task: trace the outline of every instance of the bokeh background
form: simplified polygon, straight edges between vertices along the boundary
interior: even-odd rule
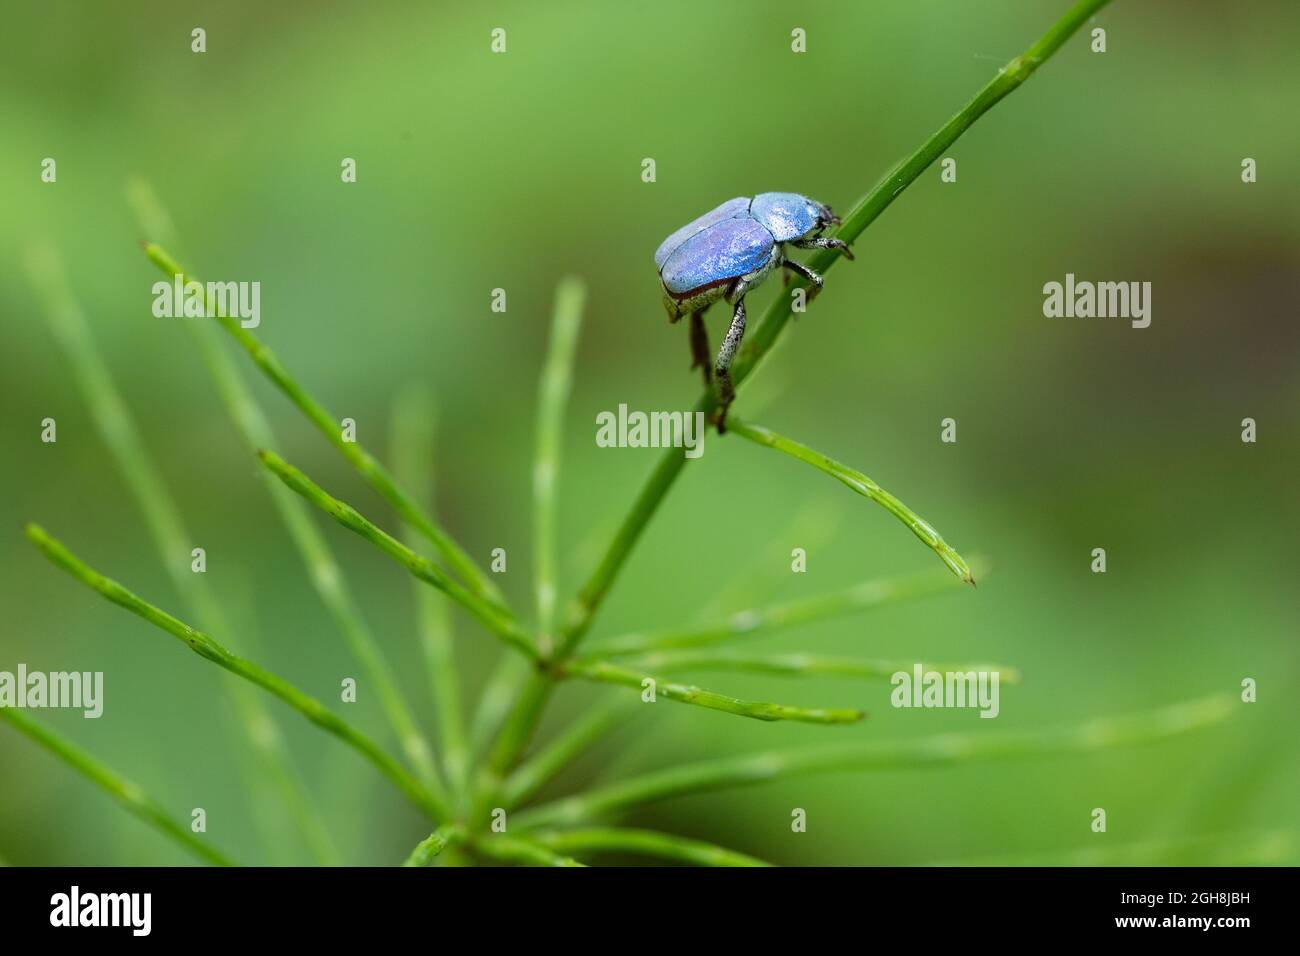
[[[182,322],[150,315],[154,280],[124,187],[143,176],[169,208],[185,258],[200,276],[262,282],[262,335],[300,379],[384,457],[391,403],[411,382],[427,384],[439,401],[438,505],[452,531],[478,557],[507,548],[506,592],[530,608],[530,475],[536,383],[557,278],[576,273],[590,285],[565,442],[561,493],[562,585],[576,589],[659,453],[595,447],[595,414],[608,408],[687,409],[699,393],[683,327],[665,323],[650,255],[665,234],[726,198],[772,189],[803,191],[844,210],[1065,10],[1065,0],[967,2],[292,3],[94,4],[15,0],[0,43],[3,201],[0,284],[0,668],[104,670],[107,714],[96,722],[63,711],[34,714],[133,779],[179,815],[206,807],[210,840],[246,863],[306,862],[307,854],[256,780],[218,671],[53,569],[21,537],[21,522],[36,518],[90,562],[168,608],[181,608],[20,265],[31,243],[56,245],[100,347],[209,560],[208,580],[275,671],[329,702],[356,667],[319,603]],[[1300,862],[1296,587],[1300,198],[1296,186],[1299,11],[1285,0],[1233,6],[1119,0],[1101,14],[1109,52],[1093,55],[1083,33],[956,144],[957,184],[930,170],[873,225],[741,397],[736,410],[860,468],[914,506],[965,553],[990,556],[994,571],[969,590],[773,635],[753,646],[890,658],[997,660],[1023,669],[1024,684],[1003,689],[1000,715],[890,709],[887,684],[701,674],[717,690],[793,703],[865,706],[871,719],[852,728],[765,724],[672,704],[652,708],[554,785],[554,794],[673,762],[814,742],[1056,727],[1259,684],[1259,701],[1215,729],[1139,748],[929,771],[820,776],[664,803],[631,817],[787,863],[1082,862],[1094,851],[1133,849],[1142,862]],[[883,511],[797,462],[736,439],[710,438],[653,523],[596,623],[594,639],[936,566],[933,556]],[[192,859],[7,725],[0,725],[0,857],[13,864],[188,864]],[[397,793],[352,751],[270,703],[347,862],[395,863],[428,829]],[[407,578],[362,541],[332,524],[322,526],[422,718],[431,725]],[[235,357],[272,420],[285,456],[392,529],[393,515],[240,353]],[[1153,282],[1153,324],[1043,318],[1041,285],[1071,271],[1084,278]],[[497,653],[497,644],[461,616],[456,632],[471,704]],[[602,693],[566,685],[548,713],[545,736]],[[375,697],[345,715],[393,747]],[[753,315],[780,293],[774,281],[750,297]],[[808,549],[808,573],[790,574],[790,548]],[[1107,548],[1109,573],[1089,573],[1091,548]],[[38,441],[43,417],[58,419],[58,444]],[[507,29],[508,53],[489,53],[491,28]],[[808,833],[789,832],[794,806],[809,811]],[[357,159],[358,183],[340,183],[341,158]],[[508,289],[508,313],[489,311],[492,288]],[[958,420],[958,443],[939,442],[942,418]],[[1245,416],[1259,421],[1258,444],[1239,441]],[[58,159],[58,184],[39,181],[45,156]],[[193,27],[207,29],[207,54],[189,52]],[[1109,812],[1105,836],[1088,829],[1096,806]],[[792,28],[807,30],[808,53],[790,52]],[[1245,156],[1258,160],[1259,182],[1240,182]],[[657,182],[641,182],[642,158],[656,159]]]

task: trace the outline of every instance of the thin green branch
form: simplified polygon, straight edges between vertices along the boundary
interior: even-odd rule
[[[620,526],[600,563],[579,592],[568,612],[567,622],[561,634],[560,657],[571,654],[588,630],[595,614],[635,544],[679,474],[687,459],[679,449],[673,454],[664,454]]]
[[[263,475],[273,502],[309,574],[312,584],[352,653],[365,670],[405,754],[424,784],[442,801],[446,800],[445,788],[439,778],[426,736],[422,733],[382,651],[353,598],[342,571],[319,529],[311,520],[305,504],[270,474]],[[270,423],[233,362],[216,340],[216,331],[205,322],[184,323],[196,340],[227,413],[251,451],[276,444]],[[171,236],[170,217],[146,181],[136,178],[128,189],[128,196],[147,234],[163,237]],[[215,633],[229,633],[223,623],[205,621],[200,615],[200,623]]]
[[[555,684],[551,674],[533,669],[515,698],[511,708],[487,755],[486,766],[488,773],[487,782],[489,786],[496,786],[527,747],[541,714],[553,691]]]
[[[26,264],[53,333],[71,361],[73,374],[99,433],[146,521],[156,550],[169,579],[204,628],[220,633],[230,632],[222,606],[207,585],[205,576],[190,571],[188,557],[195,541],[186,528],[178,507],[146,446],[134,420],[94,342],[86,316],[72,292],[53,247],[30,249]],[[287,752],[280,729],[257,694],[231,674],[224,683],[248,741],[284,800],[309,849],[320,864],[337,865],[340,859],[313,799],[306,792]]]
[[[188,827],[178,822],[163,808],[136,785],[130,782],[77,746],[15,708],[0,706],[0,718],[8,721],[20,731],[38,743],[108,793],[129,811],[152,825],[208,862],[220,866],[234,866],[228,858],[196,837]]]
[[[728,429],[758,444],[780,451],[816,468],[885,508],[906,526],[924,543],[961,579],[974,586],[975,580],[968,564],[939,534],[930,524],[867,476],[802,444],[762,427],[746,423],[733,416],[728,416]]]
[[[402,865],[406,867],[427,867],[432,865],[434,861],[448,846],[461,841],[465,837],[463,828],[455,824],[449,824],[438,828],[416,846]]]
[[[695,626],[626,634],[593,644],[587,649],[592,656],[622,655],[711,644],[762,633],[956,589],[961,586],[961,582],[950,574],[935,570],[916,574],[868,580],[843,590],[766,607],[752,608],[737,612],[720,621]],[[971,566],[983,575],[988,567],[978,559],[974,559]]]
[[[1073,727],[1048,730],[974,734],[953,734],[886,742],[856,742],[777,751],[684,765],[651,773],[530,809],[514,816],[514,825],[531,827],[568,825],[673,797],[765,782],[803,774],[873,770],[912,770],[974,761],[1096,751],[1155,741],[1198,730],[1223,721],[1233,713],[1232,697],[1218,695],[1139,714],[1091,720]]]
[[[918,665],[925,671],[954,672],[998,672],[1000,681],[1013,684],[1021,681],[1021,673],[1015,668],[995,663],[941,663],[906,661],[871,660],[813,655],[799,653],[766,655],[729,651],[712,651],[682,650],[652,653],[626,662],[628,666],[649,671],[672,672],[691,670],[749,671],[786,676],[823,676],[863,679],[889,678],[900,672],[911,674]],[[573,663],[584,664],[587,658]]]
[[[847,213],[835,236],[851,245],[880,214],[981,116],[1020,85],[1054,53],[1089,18],[1109,0],[1080,0],[1023,54],[1009,62],[963,108],[877,184]],[[578,644],[589,628],[595,614],[642,533],[687,461],[678,448],[665,452],[613,538],[603,558],[576,597],[562,635],[562,649],[566,655]],[[778,296],[748,335],[731,373],[734,381],[739,387],[770,352],[791,314],[792,295]],[[821,250],[810,259],[807,266],[823,275],[841,258],[837,250]],[[716,410],[716,397],[710,390],[701,399],[697,407],[710,415]],[[798,287],[807,288],[807,280],[797,279]]]
[[[564,410],[571,388],[572,372],[586,291],[581,279],[568,277],[557,286],[549,349],[540,379],[537,419],[537,445],[533,477],[535,516],[534,552],[539,653],[544,659],[554,653],[554,610],[556,590],[556,501]],[[526,747],[549,696],[549,676],[537,674],[525,675],[507,661],[499,664],[486,689],[475,719],[476,736],[489,734],[499,726],[499,732],[489,751],[487,771],[480,782],[479,803],[483,802],[501,782],[502,777]]]
[[[295,379],[289,374],[273,351],[237,320],[223,314],[216,314],[216,320],[245,350],[260,369],[303,413],[357,471],[365,481],[388,501],[406,522],[419,530],[436,548],[455,573],[481,598],[505,611],[504,601],[495,584],[454,539],[418,508],[412,498],[400,488],[382,464],[365,450],[361,444],[344,440],[339,421]],[[143,246],[148,257],[165,274],[186,283],[201,281],[184,271],[168,253],[157,244],[146,242]],[[209,311],[217,311],[214,303],[204,294]]]
[[[471,752],[478,755],[492,746],[494,736],[502,727],[516,699],[518,691],[533,669],[530,663],[507,650],[499,658],[483,685],[471,722],[469,731]]]
[[[807,708],[773,703],[749,701],[727,696],[691,685],[672,683],[607,661],[591,660],[572,660],[556,667],[561,676],[579,677],[588,680],[625,686],[643,690],[652,681],[656,698],[662,696],[675,701],[765,721],[787,720],[812,723],[833,724],[855,723],[865,716],[861,710],[849,709]]]
[[[465,789],[468,778],[470,756],[462,716],[459,678],[452,636],[452,620],[445,598],[437,595],[417,580],[411,581],[416,607],[417,631],[429,676],[430,687],[437,714],[444,768],[458,794]],[[416,499],[422,510],[436,518],[436,509],[433,505],[433,467],[432,460],[436,415],[432,399],[423,388],[416,387],[405,391],[394,405],[391,431],[394,471],[405,487],[425,490]],[[417,532],[406,524],[403,537],[413,551]]]
[[[274,504],[305,567],[317,593],[355,659],[361,664],[404,751],[423,783],[445,803],[446,793],[434,763],[428,739],[419,727],[412,708],[356,602],[339,565],[323,534],[312,520],[305,504],[271,474],[264,474]],[[228,358],[220,350],[206,327],[193,325],[203,344],[205,358],[225,405],[248,446],[255,452],[275,442],[268,423]]]
[[[537,617],[539,644],[544,655],[551,650],[556,590],[556,510],[564,411],[571,389],[573,367],[586,292],[584,282],[576,277],[566,277],[557,287],[548,353],[540,380],[536,425],[537,443],[533,477],[535,522],[534,547]]]
[[[524,679],[491,745],[475,782],[475,792],[471,812],[473,819],[484,819],[490,808],[501,800],[500,794],[506,775],[526,749],[540,721],[541,715],[555,687],[553,674],[533,667]]]
[[[264,465],[290,488],[350,530],[374,544],[418,578],[442,591],[463,606],[491,631],[507,643],[534,659],[538,654],[527,634],[523,632],[508,614],[463,586],[431,561],[418,554],[372,523],[351,506],[329,495],[302,472],[271,451],[264,449],[258,455]]]
[[[1081,0],[1023,55],[1010,62],[960,111],[897,167],[851,209],[836,236],[851,244],[870,223],[979,117],[1019,85],[1064,43],[1106,0]],[[590,627],[596,613],[639,538],[687,462],[678,449],[665,452],[624,519],[604,555],[573,601],[559,639],[559,659],[570,657]],[[792,296],[777,297],[746,342],[732,372],[733,381],[741,385],[772,348],[791,313]],[[527,707],[517,707],[506,725],[518,747],[525,746],[531,735],[530,717],[535,721],[541,710],[530,701]],[[810,268],[823,274],[840,258],[836,250],[823,250],[809,261]],[[718,405],[715,394],[708,390],[696,406],[710,417]],[[503,747],[497,747],[498,762],[507,766],[518,754]],[[544,704],[546,690],[537,690]]]
[[[513,808],[525,804],[579,756],[608,734],[632,714],[632,706],[624,697],[613,697],[596,704],[559,734],[542,749],[514,771],[506,781],[500,793],[504,807]]]
[[[29,523],[25,529],[26,536],[50,561],[99,594],[175,637],[201,657],[257,685],[283,701],[313,723],[354,747],[392,781],[413,803],[436,818],[448,816],[448,808],[439,801],[399,763],[377,746],[371,739],[331,712],[324,705],[287,682],[256,665],[232,654],[209,635],[192,627],[139,597],[117,582],[92,569],[39,526]]]
[[[719,867],[766,867],[772,864],[751,856],[706,842],[645,829],[601,827],[542,833],[533,837],[538,843],[558,853],[566,854],[591,852],[598,853],[604,852],[625,853],[649,856],[702,866]]]
[[[688,623],[698,625],[732,615],[732,608],[744,607],[770,598],[779,588],[792,580],[789,565],[782,566],[791,554],[790,541],[797,540],[806,554],[814,554],[826,546],[843,527],[844,501],[839,498],[812,497],[788,514],[784,527],[770,535],[769,543],[750,552],[744,562],[728,563],[728,580],[715,584],[711,580],[711,590],[704,603],[698,607]]]
[[[555,852],[543,845],[531,839],[508,836],[504,834],[494,834],[474,839],[473,849],[481,855],[500,862],[530,866],[553,867],[581,867],[585,865],[569,857]]]

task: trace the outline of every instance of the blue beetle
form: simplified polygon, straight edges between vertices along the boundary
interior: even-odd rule
[[[677,322],[684,314],[691,313],[692,368],[702,366],[706,387],[712,384],[703,312],[721,297],[734,304],[733,318],[713,366],[718,382],[720,405],[718,429],[725,433],[725,416],[735,394],[729,370],[746,330],[745,295],[780,267],[788,268],[812,282],[814,295],[823,286],[823,277],[785,255],[786,244],[802,249],[835,248],[851,260],[853,255],[844,241],[819,235],[826,227],[841,223],[828,206],[796,193],[768,192],[751,198],[739,197],[726,202],[669,235],[654,253],[669,322]]]

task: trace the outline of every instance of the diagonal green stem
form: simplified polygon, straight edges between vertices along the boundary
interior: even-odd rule
[[[1024,54],[1009,63],[957,114],[889,174],[851,209],[837,233],[838,237],[851,244],[874,219],[980,116],[1016,88],[1073,34],[1083,22],[1109,0],[1080,0]],[[558,661],[570,657],[591,626],[596,613],[639,538],[688,460],[676,448],[665,452],[620,525],[604,555],[571,604],[559,640]],[[490,758],[498,776],[526,746],[550,691],[546,675],[535,675],[524,696],[508,717]],[[733,381],[741,385],[771,349],[790,315],[792,297],[782,296],[773,303],[747,341],[732,371]],[[840,256],[836,250],[824,250],[810,259],[809,266],[823,275]],[[708,391],[696,406],[710,417],[718,405],[715,393]]]
[[[382,464],[357,443],[344,440],[338,420],[288,373],[273,351],[237,320],[219,313],[216,320],[247,352],[258,367],[305,415],[371,486],[388,501],[406,522],[420,531],[437,549],[447,563],[477,595],[505,611],[504,601],[497,587],[457,542],[418,508],[412,498],[400,488]],[[146,254],[168,277],[181,277],[182,282],[199,282],[196,278],[186,273],[166,251],[154,243],[143,243]],[[214,310],[213,303],[205,298],[210,310]]]
[[[645,688],[648,682],[653,682],[656,694],[675,701],[765,721],[787,720],[812,723],[833,724],[855,723],[864,717],[863,711],[848,709],[806,708],[776,703],[748,701],[706,690],[695,686],[668,682],[611,662],[594,660],[572,660],[557,666],[558,675],[577,677],[588,680],[631,687],[639,690]]]
[[[789,512],[782,530],[769,533],[769,544],[754,550],[743,564],[739,562],[726,568],[730,579],[711,586],[711,593],[686,623],[696,626],[724,617],[735,618],[733,608],[746,606],[768,598],[790,579],[789,567],[781,568],[781,563],[773,560],[774,555],[789,554],[789,541],[796,538],[806,553],[813,554],[831,542],[844,523],[838,516],[844,512],[841,499],[830,500],[818,497],[809,499],[804,505]],[[944,574],[945,583],[951,583],[949,576]]]
[[[209,589],[204,576],[192,573],[186,559],[195,541],[183,523],[180,510],[141,437],[139,429],[95,345],[84,312],[74,296],[53,248],[32,249],[26,264],[56,338],[69,356],[76,380],[99,433],[143,515],[168,578],[204,628],[220,633],[230,632],[222,606]],[[340,860],[317,807],[306,791],[286,749],[281,731],[254,690],[230,674],[224,684],[255,754],[279,792],[318,863],[336,866]]]
[[[428,867],[448,846],[461,841],[464,837],[464,831],[459,825],[449,824],[437,829],[415,847],[402,865],[406,867]]]
[[[178,822],[164,809],[138,787],[72,743],[15,708],[0,706],[0,719],[7,720],[23,733],[41,745],[108,793],[129,811],[152,825],[208,862],[220,866],[234,866],[228,858],[199,839],[184,825]]]
[[[787,676],[825,676],[861,679],[889,678],[901,671],[910,674],[917,665],[925,671],[954,672],[997,672],[1001,682],[1019,683],[1021,676],[1017,669],[1004,665],[980,662],[942,663],[907,661],[868,660],[800,654],[776,654],[768,655],[729,651],[697,650],[680,650],[651,653],[626,662],[629,667],[651,671],[670,672],[696,670],[748,671]],[[569,666],[585,664],[589,659],[579,659]]]
[[[954,116],[890,172],[850,210],[835,236],[851,245],[874,220],[982,115],[1024,82],[1109,0],[1080,0],[1025,52],[1008,63]],[[572,651],[585,635],[594,616],[640,536],[687,461],[678,448],[666,451],[613,538],[604,556],[575,599],[560,641],[564,655]],[[776,298],[747,338],[731,374],[736,386],[741,385],[770,351],[791,315],[792,295]],[[837,250],[821,250],[808,261],[809,268],[823,275],[841,258]],[[696,407],[711,415],[717,406],[715,394],[707,392]],[[798,279],[799,287],[807,288],[806,280]]]
[[[501,655],[485,682],[472,718],[469,731],[471,752],[476,754],[484,752],[493,744],[494,738],[511,711],[519,690],[532,670],[529,662],[506,649]]]
[[[429,674],[430,686],[437,714],[444,765],[449,779],[458,793],[464,790],[468,777],[470,758],[461,709],[461,697],[449,607],[444,597],[437,595],[414,579],[412,585],[417,617],[417,629]],[[395,404],[391,429],[394,471],[406,487],[427,489],[417,500],[425,512],[436,517],[432,493],[433,475],[432,454],[436,416],[431,398],[421,387],[405,391]],[[414,550],[416,532],[406,525],[405,543]]]
[[[802,774],[872,770],[912,770],[974,761],[1086,752],[1151,742],[1204,728],[1223,721],[1234,712],[1231,697],[1216,695],[1141,714],[1092,720],[1070,728],[1005,733],[951,734],[888,742],[859,742],[777,751],[697,763],[654,772],[573,797],[538,806],[513,817],[514,825],[531,827],[565,825],[673,797],[765,782]]]
[[[548,354],[540,380],[537,414],[537,445],[533,476],[533,486],[535,517],[534,554],[536,584],[537,628],[540,646],[544,655],[550,651],[556,595],[556,496],[559,474],[564,411],[571,389],[573,365],[586,292],[581,279],[569,277],[562,280],[557,288]]]
[[[310,518],[305,504],[269,474],[265,474],[266,488],[309,574],[310,580],[354,657],[364,666],[388,720],[423,783],[441,800],[447,799],[426,738],[419,729],[411,707],[397,683],[379,645],[356,604],[342,571],[318,528]],[[252,452],[276,444],[269,421],[232,361],[216,340],[216,331],[206,322],[186,322],[186,326],[196,340],[227,413]],[[147,181],[137,178],[128,187],[128,196],[146,233],[171,241],[171,219]],[[200,623],[215,633],[227,633],[229,629],[219,622],[206,623],[200,615]]]
[[[26,536],[49,560],[110,601],[133,613],[175,637],[200,656],[262,688],[283,701],[313,723],[338,737],[356,749],[383,773],[415,804],[435,818],[448,816],[448,808],[369,738],[297,688],[253,663],[233,655],[209,635],[190,626],[159,608],[145,601],[126,588],[91,568],[38,525],[28,524],[25,529]]]
[[[507,643],[535,659],[538,655],[527,634],[523,632],[508,614],[458,583],[431,561],[415,552],[365,518],[351,506],[329,495],[298,469],[289,464],[273,452],[263,449],[258,454],[264,465],[290,488],[350,530],[374,544],[418,578],[442,591],[463,606],[491,631]]]
[[[433,761],[430,746],[379,645],[364,618],[326,539],[309,515],[305,504],[280,482],[267,473],[267,485],[276,508],[310,576],[312,584],[356,660],[361,664],[372,684],[389,723],[424,784],[445,800],[445,791]],[[224,401],[248,445],[254,451],[275,442],[269,426],[233,367],[204,330],[205,356]]]
[[[644,855],[702,866],[723,867],[764,867],[772,865],[757,858],[706,842],[645,829],[603,827],[550,832],[538,834],[533,838],[540,844],[558,853],[611,852]]]
[[[505,808],[514,808],[526,803],[580,755],[600,740],[632,714],[632,706],[624,697],[613,697],[596,705],[570,725],[545,747],[516,769],[505,782],[501,792],[501,798]]]
[[[737,434],[763,446],[778,450],[818,469],[885,508],[903,523],[945,563],[961,579],[973,585],[975,580],[968,564],[952,547],[948,545],[933,527],[899,500],[865,475],[808,447],[765,428],[746,423],[733,416],[728,417],[728,428]]]
[[[711,644],[771,631],[955,589],[961,586],[957,578],[937,569],[917,574],[868,580],[847,589],[767,607],[752,608],[737,612],[720,621],[685,628],[630,633],[591,645],[588,650],[592,656],[611,656]],[[972,561],[972,566],[983,573],[985,566],[978,559]]]
[[[498,834],[477,838],[473,844],[473,849],[482,855],[500,862],[531,866],[554,867],[581,867],[583,864],[569,857],[555,852],[540,843],[528,838],[521,838]]]
[[[582,280],[568,276],[557,287],[548,354],[540,379],[537,418],[537,444],[533,476],[535,520],[534,549],[539,656],[547,658],[554,652],[554,615],[556,588],[556,517],[559,468],[564,411],[571,388],[572,372],[586,291]],[[480,782],[479,803],[484,801],[525,748],[549,696],[550,677],[538,674],[521,674],[510,661],[503,661],[491,677],[474,722],[480,734],[488,735],[504,720],[488,754],[488,767]],[[497,702],[505,703],[507,693],[512,701],[501,708]]]

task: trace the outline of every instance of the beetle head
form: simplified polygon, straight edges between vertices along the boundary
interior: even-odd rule
[[[815,231],[819,231],[831,225],[840,225],[842,221],[838,216],[836,216],[830,206],[810,200],[810,204],[816,217],[817,223],[817,227]]]

